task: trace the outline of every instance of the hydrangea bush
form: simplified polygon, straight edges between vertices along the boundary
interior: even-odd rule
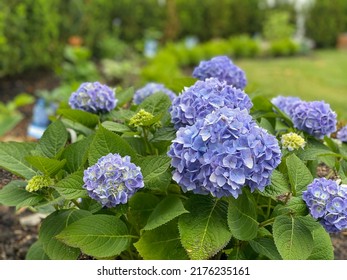
[[[27,253],[27,259],[79,259],[82,255],[97,259],[334,259],[334,253],[329,234],[347,230],[346,186],[347,182],[347,145],[344,141],[345,128],[335,131],[337,116],[326,103],[319,101],[310,103],[294,97],[277,97],[271,100],[262,96],[248,93],[216,78],[208,78],[181,89],[173,99],[162,90],[148,95],[140,102],[135,102],[134,89],[117,89],[117,94],[107,86],[96,82],[85,83],[71,95],[69,104],[61,104],[52,122],[38,142],[14,142],[0,143],[0,166],[22,178],[11,182],[0,191],[0,204],[46,213],[40,227],[39,237]],[[321,173],[322,165],[328,173]]]

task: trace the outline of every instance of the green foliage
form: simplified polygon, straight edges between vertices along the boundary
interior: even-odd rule
[[[59,24],[61,19],[58,13],[59,1],[31,0],[17,1],[5,0],[0,3],[0,54],[2,58],[0,64],[0,76],[18,73],[26,70],[44,66],[49,67],[56,65],[60,60],[62,56],[61,48],[62,44],[59,38]]]
[[[273,41],[290,38],[293,36],[294,30],[294,26],[289,22],[290,16],[289,12],[283,11],[271,11],[268,16],[264,24],[263,31],[263,35],[265,39],[269,41]]]
[[[273,231],[274,239],[276,246],[280,254],[283,259],[292,259],[296,260],[303,259],[307,259],[311,254],[314,245],[313,238],[310,231],[303,222],[299,218],[286,216],[278,216],[275,220],[273,227]]]
[[[18,110],[20,107],[31,104],[34,102],[34,97],[28,94],[23,93],[18,95],[13,99],[13,100],[5,104],[5,103],[0,102],[0,136],[4,134],[14,128],[23,118],[23,116]]]
[[[132,236],[129,235],[126,225],[120,220],[110,215],[88,215],[74,223],[73,223],[58,234],[57,238],[70,246],[80,248],[85,253],[99,258],[103,258],[118,255],[129,247]]]
[[[337,38],[339,34],[346,31],[347,23],[347,19],[346,15],[347,9],[347,5],[346,1],[342,0],[318,0],[316,1],[312,1],[311,5],[308,7],[306,23],[307,36],[312,39],[313,39],[317,47],[326,48],[335,47],[337,42]],[[324,17],[324,21],[320,20]]]
[[[237,199],[231,198],[229,199],[228,216],[228,224],[231,232],[234,237],[240,240],[249,240],[253,239],[257,236],[258,226],[256,208],[256,204],[252,197],[245,192]],[[239,222],[242,221],[242,223]]]
[[[166,154],[177,132],[170,122],[169,108],[172,104],[169,97],[162,93],[152,94],[139,105],[131,103],[134,92],[133,88],[119,90],[120,104],[111,112],[97,115],[77,110],[68,109],[67,104],[61,104],[56,117],[37,143],[0,143],[0,166],[24,179],[13,181],[0,190],[0,203],[19,209],[24,207],[37,211],[45,210],[48,215],[41,223],[38,241],[28,250],[27,259],[78,259],[81,253],[96,259],[139,259],[152,260],[195,259],[333,259],[333,249],[329,235],[321,224],[310,215],[302,194],[317,175],[316,167],[321,164],[329,165],[332,171],[345,180],[347,171],[347,146],[337,144],[329,136],[322,140],[313,138],[304,132],[299,132],[285,114],[274,107],[268,97],[253,95],[251,114],[256,122],[279,140],[282,134],[295,131],[304,137],[307,144],[303,149],[290,151],[282,147],[282,162],[271,174],[271,183],[262,190],[251,191],[245,185],[237,198],[229,197],[218,198],[208,195],[195,194],[191,191],[183,192],[172,176],[172,159]],[[105,207],[88,192],[85,180],[86,170],[110,153],[130,156],[131,160],[141,171],[144,185],[124,203],[111,207]],[[151,114],[150,118],[134,124],[134,116],[141,116],[141,112]],[[193,83],[193,79],[182,79],[177,82],[176,88]],[[40,178],[50,182],[40,187]],[[76,137],[69,137],[68,129],[75,132]],[[119,185],[117,191],[121,191],[126,185]],[[26,188],[29,181],[31,189]]]
[[[186,209],[190,212],[181,216],[180,216],[178,225],[182,244],[191,259],[206,259],[212,257],[227,245],[231,237],[231,233],[228,227],[227,220],[227,203],[207,196],[202,196],[196,195],[188,200],[186,204]]]
[[[63,243],[55,237],[59,234],[67,227],[82,218],[90,215],[90,213],[86,211],[80,210],[73,210],[63,210],[54,212],[47,217],[43,222],[40,230],[39,239],[42,244],[44,250],[50,259],[76,259],[80,254],[80,250],[69,246]]]

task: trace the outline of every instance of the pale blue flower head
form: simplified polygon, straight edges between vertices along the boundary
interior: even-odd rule
[[[133,98],[133,103],[137,105],[143,102],[146,98],[155,93],[161,92],[165,94],[169,97],[171,101],[176,97],[176,94],[172,91],[164,86],[163,84],[151,82],[152,83],[148,83],[143,87],[137,90],[136,91]]]
[[[192,125],[199,119],[203,118],[213,111],[222,107],[245,109],[249,111],[253,104],[247,94],[243,91],[232,86],[226,84],[226,81],[222,82],[215,78],[211,78],[204,81],[198,81],[192,86],[187,88],[177,97],[173,101],[170,110],[172,122],[177,129],[180,127],[187,125]]]
[[[287,96],[278,96],[271,99],[272,104],[273,104],[278,107],[281,111],[285,112],[288,116],[291,116],[293,109],[294,111],[295,106],[299,104],[299,103],[303,101],[301,99],[297,97]]]
[[[183,191],[191,191],[198,194],[211,194],[216,197],[231,196],[237,198],[247,184],[253,192],[256,188],[261,191],[270,183],[270,178],[273,170],[280,163],[281,155],[280,149],[276,138],[257,126],[247,110],[233,109],[226,107],[217,109],[203,118],[198,119],[195,124],[179,128],[168,153],[172,159],[171,164],[174,168],[173,179],[182,187]]]
[[[307,205],[311,215],[320,222],[327,231],[327,232],[332,233],[338,232],[347,229],[347,185],[340,185],[335,181],[324,178],[316,178],[312,183],[307,186],[307,190],[303,192],[303,199]]]
[[[315,101],[311,102],[301,102],[292,110],[291,117],[295,128],[304,131],[313,136],[321,140],[324,136],[330,136],[330,134],[336,131],[337,117],[336,113],[330,109],[330,105],[322,101]]]
[[[337,132],[337,139],[341,141],[342,142],[347,142],[347,125],[343,127]]]
[[[231,59],[226,56],[217,56],[209,60],[200,62],[199,66],[196,67],[193,72],[193,77],[194,77],[200,80],[204,80],[208,78],[216,78],[221,81],[225,81],[227,84],[235,87],[242,90],[246,87],[247,83],[246,77],[244,71],[233,63]]]
[[[143,177],[140,168],[131,162],[129,156],[122,157],[118,154],[110,154],[107,155],[100,158],[97,163],[85,170],[83,179],[84,183],[84,187],[88,192],[89,196],[102,204],[102,206],[110,208],[118,205],[127,203],[130,197],[138,190],[144,187]]]
[[[118,101],[115,96],[115,91],[109,87],[98,82],[88,82],[86,83],[82,83],[76,92],[73,92],[69,100],[69,104],[71,108],[85,111],[93,113],[104,113],[109,112],[115,108]]]

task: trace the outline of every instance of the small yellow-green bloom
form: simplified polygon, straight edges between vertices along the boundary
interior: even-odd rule
[[[148,112],[143,109],[142,109],[132,117],[129,122],[129,125],[132,125],[136,127],[145,126],[153,120],[154,116],[154,115]]]
[[[281,139],[281,143],[283,148],[287,148],[290,151],[296,150],[300,148],[304,148],[306,144],[305,140],[299,135],[295,133],[291,132],[292,133],[289,133],[282,135]]]
[[[26,189],[28,192],[32,192],[37,191],[45,187],[48,187],[53,185],[54,183],[53,179],[50,178],[46,176],[40,175],[36,175],[30,179],[26,187]]]

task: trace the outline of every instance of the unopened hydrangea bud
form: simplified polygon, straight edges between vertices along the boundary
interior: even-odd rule
[[[324,178],[316,178],[312,183],[307,186],[307,190],[303,192],[303,199],[306,203],[309,209],[311,215],[321,223],[328,233],[333,233],[338,232],[347,229],[347,185],[339,185],[336,181]]]
[[[281,140],[282,147],[287,149],[290,151],[297,150],[300,148],[304,148],[306,144],[305,140],[299,135],[295,133],[291,132],[292,133],[289,133],[282,135]]]
[[[37,191],[43,188],[51,186],[55,183],[54,182],[50,177],[42,175],[37,175],[33,177],[28,181],[28,183],[25,189],[29,192],[32,192]]]
[[[130,119],[129,124],[130,125],[132,125],[136,127],[146,126],[146,124],[153,120],[154,116],[154,115],[148,112],[143,109],[142,109],[138,112]]]
[[[204,80],[208,78],[216,78],[221,81],[225,81],[227,84],[239,89],[244,89],[247,83],[246,77],[244,71],[233,63],[231,59],[226,56],[217,56],[207,61],[201,61],[199,65],[194,69],[193,73],[193,77],[194,77],[200,80]]]
[[[130,162],[130,156],[121,157],[119,154],[110,154],[107,155],[100,158],[97,163],[85,170],[83,180],[85,184],[83,186],[88,192],[89,196],[102,204],[102,206],[109,207],[114,207],[118,205],[127,203],[130,197],[139,189],[144,187],[143,177],[140,169],[141,168]]]
[[[76,92],[73,92],[69,100],[69,104],[71,108],[85,111],[93,113],[104,113],[112,111],[115,108],[118,101],[115,96],[114,90],[109,87],[98,82],[91,83],[90,81],[86,83],[82,83]]]

